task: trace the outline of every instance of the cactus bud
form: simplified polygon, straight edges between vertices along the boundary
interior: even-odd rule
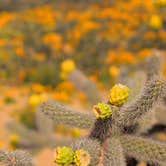
[[[112,109],[111,111],[110,105],[103,103],[99,103],[96,105],[94,105],[93,110],[97,118],[99,118],[103,119],[108,118],[112,113]]]
[[[109,100],[112,105],[118,106],[122,106],[127,100],[128,99],[130,90],[129,89],[127,86],[121,84],[117,84],[113,86],[110,91],[110,98]]]
[[[54,162],[58,164],[63,164],[64,166],[68,166],[70,164],[74,161],[74,153],[72,149],[68,147],[64,147],[66,146],[62,147],[58,147],[56,148],[54,156],[55,160]]]
[[[88,166],[90,163],[90,156],[88,152],[82,149],[77,150],[75,152],[74,161],[76,165],[77,166]]]

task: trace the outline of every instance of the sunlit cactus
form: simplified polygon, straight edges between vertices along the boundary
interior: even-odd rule
[[[69,107],[63,105],[63,104],[56,102],[48,101],[50,102],[46,102],[42,103],[41,108],[42,111],[46,114],[52,119],[56,122],[62,122],[64,124],[75,127],[86,128],[84,129],[88,128],[92,126],[95,119],[95,116],[92,116],[94,115],[87,112],[73,110]]]
[[[116,138],[111,138],[106,141],[104,145],[104,149],[103,164],[105,166],[113,166],[111,165],[119,166],[117,165],[121,166],[125,166],[126,164],[126,162],[125,157],[123,153],[123,149],[121,144],[118,138],[114,137]]]
[[[57,103],[46,102],[41,105],[41,110],[52,119],[59,120],[65,124],[82,128],[92,128],[88,136],[73,143],[74,144],[70,147],[74,150],[82,150],[77,152],[75,158],[76,163],[71,163],[77,166],[81,166],[78,161],[81,161],[79,153],[84,152],[86,160],[90,159],[90,164],[88,165],[95,166],[99,164],[106,166],[123,166],[127,165],[125,157],[127,156],[131,157],[151,163],[162,163],[166,162],[166,154],[165,143],[161,143],[147,138],[145,139],[139,136],[141,133],[137,125],[141,123],[141,118],[142,120],[146,117],[145,115],[149,113],[150,114],[151,110],[156,103],[165,95],[166,84],[165,80],[164,80],[159,77],[155,76],[145,84],[144,88],[140,92],[131,102],[127,103],[127,99],[129,95],[129,88],[123,85],[118,84],[113,86],[119,90],[113,90],[112,88],[111,102],[109,98],[107,104],[103,103],[99,103],[93,107],[96,120],[93,116],[88,113],[79,112],[67,108],[66,106],[60,105]],[[112,99],[115,95],[116,99],[116,103]]]
[[[118,116],[119,121],[122,121],[119,123],[123,123],[124,125],[128,125],[133,124],[139,119],[143,116],[151,109],[158,99],[160,99],[164,96],[165,90],[166,84],[165,86],[165,81],[157,77],[155,78],[154,78],[148,82],[146,84],[144,88],[136,98],[135,100],[121,108],[121,112],[119,118]]]
[[[163,143],[148,139],[134,136],[125,135],[120,137],[120,141],[122,145],[122,146],[127,154],[136,158],[143,161],[152,162],[161,162],[165,163],[166,161],[166,144],[164,143]]]
[[[121,78],[120,80],[124,83],[130,87],[131,91],[131,95],[129,96],[129,100],[132,101],[134,101],[135,95],[136,97],[142,87],[141,85],[146,82],[148,83],[149,82],[154,79],[155,79],[156,75],[160,75],[162,74],[161,70],[163,66],[163,59],[162,52],[158,50],[152,50],[152,52],[143,60],[142,60],[134,66],[132,66],[132,68],[134,71],[134,72],[130,77],[129,75],[130,67],[129,69],[125,66],[129,71],[126,73],[125,77]],[[155,125],[160,124],[165,125],[165,119],[166,113],[164,109],[165,105],[164,107],[165,100],[166,101],[165,93],[163,93],[163,100],[164,102],[161,102],[149,112],[145,114],[143,114],[137,124],[137,129],[134,130],[137,132],[145,133],[149,130]]]

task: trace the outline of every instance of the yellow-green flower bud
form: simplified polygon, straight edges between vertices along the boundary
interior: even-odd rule
[[[61,165],[67,166],[73,162],[74,160],[74,153],[72,149],[68,147],[64,147],[66,146],[62,147],[57,147],[55,150],[54,156],[55,160],[54,162]]]
[[[99,118],[104,119],[109,117],[112,113],[112,111],[110,105],[103,103],[99,103],[96,105],[94,105],[93,110],[97,118]]]
[[[90,163],[90,156],[88,152],[82,149],[78,149],[80,150],[76,150],[75,153],[74,157],[74,161],[76,165],[77,166],[88,166]]]
[[[112,105],[118,106],[122,106],[127,100],[129,96],[130,89],[126,86],[121,84],[117,84],[113,86],[110,91],[110,96],[109,100]]]

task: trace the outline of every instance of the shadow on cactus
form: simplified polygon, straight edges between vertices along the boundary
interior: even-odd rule
[[[93,107],[94,113],[96,117],[89,113],[74,111],[67,107],[56,102],[49,101],[41,104],[41,110],[48,116],[52,119],[57,122],[62,122],[67,125],[72,126],[89,129],[91,129],[89,135],[83,138],[77,140],[68,146],[60,147],[55,148],[55,163],[62,165],[89,166],[87,165],[95,166],[99,164],[106,166],[123,166],[127,165],[126,160],[126,156],[133,157],[139,160],[145,161],[149,163],[160,164],[164,164],[166,161],[166,144],[164,143],[140,136],[139,132],[138,132],[141,120],[145,115],[150,112],[157,101],[164,97],[166,88],[166,82],[159,77],[156,76],[151,79],[147,81],[142,91],[129,103],[125,104],[129,96],[130,89],[123,85],[119,84],[115,85],[110,91],[109,99],[107,103],[100,102]]]

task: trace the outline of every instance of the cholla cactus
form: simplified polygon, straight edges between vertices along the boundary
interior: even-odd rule
[[[33,166],[32,157],[27,152],[19,150],[13,151],[0,150],[0,163],[3,164],[5,165],[3,166]]]
[[[97,113],[97,119],[92,115],[85,113],[71,110],[66,107],[59,104],[60,103],[44,102],[41,106],[41,108],[44,113],[56,121],[60,121],[67,125],[80,127],[81,128],[87,129],[91,128],[90,134],[88,136],[73,143],[72,148],[74,151],[80,149],[87,152],[90,156],[90,164],[88,165],[95,166],[100,163],[104,166],[125,166],[126,164],[125,157],[126,155],[137,158],[135,159],[141,160],[152,163],[166,163],[166,144],[162,143],[146,138],[146,139],[139,136],[139,134],[134,135],[137,130],[136,126],[139,122],[141,118],[142,120],[146,114],[149,113],[157,101],[162,98],[165,92],[166,88],[166,82],[157,76],[152,79],[146,83],[143,89],[134,100],[127,104],[125,104],[128,94],[129,90],[125,86],[125,101],[123,96],[120,100],[123,98],[123,102],[119,104],[115,101],[116,104],[108,102],[108,105],[101,103],[95,106],[94,108]],[[113,92],[115,96],[119,96],[119,94],[123,94],[123,88]],[[114,107],[113,112],[111,107]],[[77,165],[75,162],[73,165]]]
[[[95,166],[99,165],[108,166],[126,166],[126,156],[133,157],[140,160],[158,165],[164,165],[166,162],[166,144],[140,136],[142,132],[148,129],[152,124],[156,123],[156,119],[148,118],[155,113],[152,110],[156,102],[165,97],[166,85],[166,81],[155,75],[158,73],[157,68],[150,74],[147,73],[147,81],[142,91],[130,102],[126,104],[130,91],[128,87],[120,84],[116,85],[111,89],[107,104],[102,102],[96,104],[93,108],[95,116],[90,113],[74,110],[59,103],[47,102],[43,103],[37,113],[37,116],[41,118],[37,121],[39,132],[35,132],[18,125],[13,128],[22,134],[23,138],[19,138],[18,146],[27,147],[41,147],[45,145],[58,146],[55,150],[55,163],[61,166]],[[73,127],[77,127],[85,129],[90,129],[90,133],[86,137],[79,139],[72,143],[65,142],[66,146],[59,147],[63,142],[54,139],[51,135],[54,122],[56,123],[60,122]],[[29,157],[24,157],[24,153],[18,153],[14,152],[0,154],[0,160],[8,166],[21,166],[32,165],[31,160],[25,160]],[[53,119],[53,123],[45,119],[44,119],[48,127],[42,128],[43,115],[42,112],[52,119]],[[44,134],[45,132],[48,137],[47,138]],[[31,140],[30,142],[26,140]]]

